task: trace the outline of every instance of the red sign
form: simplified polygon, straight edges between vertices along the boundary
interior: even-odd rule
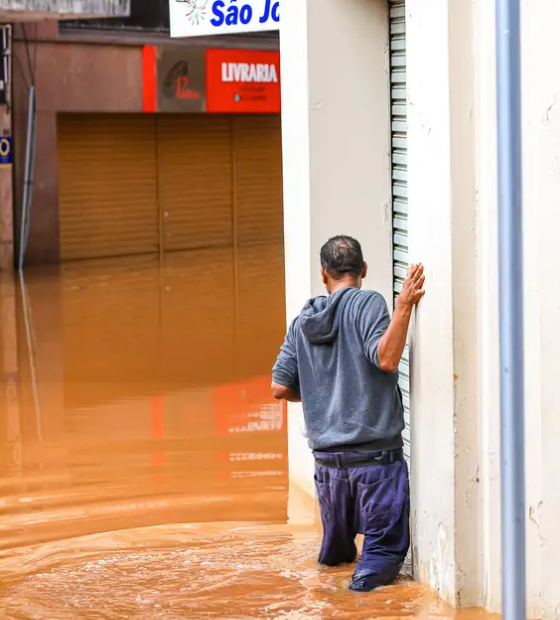
[[[216,113],[281,113],[280,77],[280,53],[275,51],[206,49],[206,68],[207,112]]]
[[[157,94],[156,71],[156,48],[152,46],[144,46],[142,59],[143,63],[143,111],[151,113],[157,111]]]

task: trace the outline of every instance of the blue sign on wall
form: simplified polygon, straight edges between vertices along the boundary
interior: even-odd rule
[[[0,166],[5,166],[12,165],[13,161],[12,137],[3,136],[5,137],[0,137]]]

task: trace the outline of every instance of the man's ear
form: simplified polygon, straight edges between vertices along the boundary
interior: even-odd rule
[[[364,260],[363,268],[361,276],[362,279],[364,279],[367,277],[368,267],[367,263]]]
[[[328,275],[324,267],[321,267],[321,272],[322,280],[324,285],[327,285],[328,281]]]

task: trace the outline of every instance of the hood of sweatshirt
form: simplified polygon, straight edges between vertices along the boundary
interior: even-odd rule
[[[359,290],[352,287],[346,287],[327,297],[323,296],[309,300],[304,307],[300,316],[300,324],[302,332],[307,339],[312,344],[329,344],[336,340],[339,329],[339,325],[340,309],[343,307],[345,299],[351,291]]]

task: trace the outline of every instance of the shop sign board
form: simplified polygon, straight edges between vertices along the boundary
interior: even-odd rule
[[[280,53],[273,51],[207,49],[206,58],[207,94],[207,111],[217,113],[281,113],[280,73]]]
[[[13,157],[12,136],[0,136],[0,167],[7,166],[11,166],[13,163]]]
[[[280,0],[170,0],[170,23],[171,37],[190,37],[214,35],[274,31],[280,29]]]
[[[145,93],[150,90],[148,76],[154,75],[157,83],[157,95],[153,106],[150,97],[145,98],[148,102],[144,109],[148,112],[176,112],[239,113],[281,113],[280,68],[280,55],[278,51],[202,48],[187,46],[161,46],[153,55],[155,67],[145,70]],[[151,58],[151,54],[144,54],[145,58]]]

